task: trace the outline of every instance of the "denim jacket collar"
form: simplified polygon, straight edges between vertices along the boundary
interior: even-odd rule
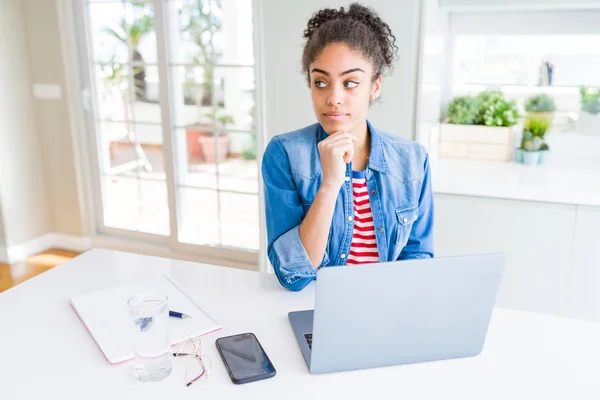
[[[368,167],[373,170],[376,170],[382,173],[388,173],[388,168],[386,163],[380,136],[377,130],[373,127],[371,123],[367,120],[367,126],[369,131],[371,135],[371,146]],[[318,142],[328,137],[328,135],[321,125],[318,123]]]

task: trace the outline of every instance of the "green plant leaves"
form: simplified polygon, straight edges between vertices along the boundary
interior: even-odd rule
[[[552,112],[556,110],[556,106],[553,98],[546,94],[540,94],[538,95],[532,96],[527,99],[525,103],[525,110],[528,112]]]
[[[583,85],[580,87],[581,103],[582,111],[584,111],[594,115],[600,114],[600,89],[595,87],[587,87]]]
[[[449,104],[447,113],[449,118],[452,123],[457,124],[474,124],[477,115],[478,109],[475,99],[469,96],[465,96],[461,97],[457,97]]]

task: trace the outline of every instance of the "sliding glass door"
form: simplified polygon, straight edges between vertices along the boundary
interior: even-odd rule
[[[96,223],[103,232],[163,243],[179,250],[209,254],[213,257],[256,263],[259,245],[258,169],[256,159],[256,126],[253,4],[248,0],[88,0],[80,9],[84,54],[82,70],[86,71],[84,79],[92,100],[88,109],[88,122],[94,137],[91,158],[96,194]]]

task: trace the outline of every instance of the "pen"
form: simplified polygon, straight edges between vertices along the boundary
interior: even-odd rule
[[[139,318],[135,320],[135,324],[140,325],[140,330],[143,332],[147,330],[150,326],[152,323],[152,317],[146,317],[144,318]],[[191,318],[189,315],[182,313],[169,310],[169,315],[170,317],[182,319]]]
[[[192,317],[188,315],[183,313],[169,310],[169,316],[171,317],[183,319],[190,318]]]

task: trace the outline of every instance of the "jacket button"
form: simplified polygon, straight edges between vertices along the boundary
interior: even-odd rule
[[[350,181],[350,177],[346,176],[345,179],[346,182],[349,182]]]
[[[408,218],[404,218],[403,221],[405,223],[409,222],[408,221]]]
[[[348,219],[348,221],[352,221],[353,217],[352,219],[352,216],[349,216]]]
[[[340,257],[341,258],[343,259],[347,256],[345,254],[341,254]]]
[[[377,191],[376,190],[372,190],[372,194],[375,195],[377,194]]]
[[[384,232],[384,228],[383,227],[379,227],[378,230],[379,233],[383,233]]]

